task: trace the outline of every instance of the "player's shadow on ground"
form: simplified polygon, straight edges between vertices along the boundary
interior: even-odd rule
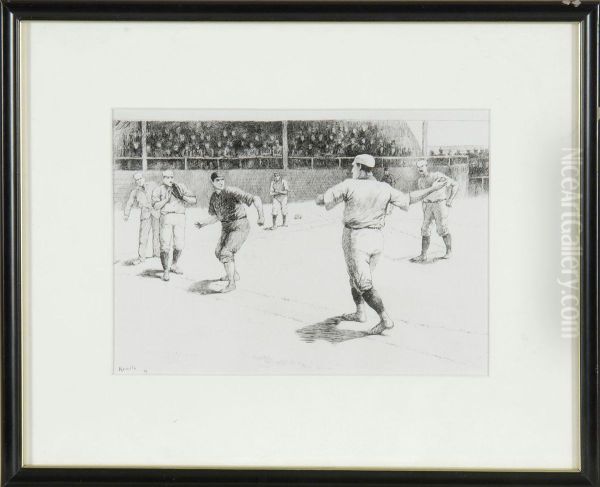
[[[140,277],[153,278],[161,278],[163,273],[163,269],[146,269],[139,274]]]
[[[188,292],[202,295],[219,294],[222,292],[219,289],[215,289],[213,286],[214,283],[221,282],[221,280],[217,279],[208,279],[200,281],[194,283],[188,288]]]
[[[339,343],[350,340],[370,336],[367,331],[350,330],[339,327],[340,322],[343,321],[342,316],[335,316],[326,319],[320,322],[297,330],[296,332],[303,341],[310,343],[320,340],[324,340],[333,343]]]

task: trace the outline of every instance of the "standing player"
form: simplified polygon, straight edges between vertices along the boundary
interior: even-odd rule
[[[287,207],[289,188],[287,181],[281,177],[280,173],[274,173],[273,178],[270,184],[270,195],[272,198],[272,227],[267,229],[275,230],[277,226],[277,216],[280,212],[282,216],[282,226],[287,228]]]
[[[383,249],[383,229],[389,204],[407,211],[410,205],[421,200],[433,192],[440,189],[445,185],[445,181],[437,181],[429,188],[405,194],[393,188],[387,183],[377,181],[373,175],[375,160],[371,155],[363,154],[355,157],[352,166],[352,179],[348,179],[334,186],[318,197],[316,201],[318,205],[324,205],[328,211],[341,202],[345,203],[343,220],[344,226],[342,244],[347,270],[350,278],[351,292],[356,308],[355,313],[343,315],[344,320],[362,322],[366,321],[365,302],[378,313],[381,321],[368,332],[371,334],[378,334],[393,327],[394,323],[386,312],[381,298],[373,286],[372,273]]]
[[[381,181],[386,183],[393,187],[395,186],[395,181],[393,177],[389,171],[388,166],[384,167],[383,175]]]
[[[262,226],[264,222],[263,208],[261,199],[257,196],[248,193],[236,187],[225,187],[225,182],[222,176],[215,172],[210,176],[215,191],[211,196],[208,209],[209,217],[196,223],[196,227],[200,228],[220,221],[222,225],[221,235],[215,250],[215,255],[223,265],[226,273],[225,279],[229,284],[221,291],[225,293],[235,290],[236,286],[235,281],[239,279],[239,275],[236,271],[235,256],[249,235],[250,225],[247,219],[245,206],[254,205],[258,213],[258,225]]]
[[[426,160],[421,160],[417,162],[417,169],[420,176],[418,180],[418,188],[421,189],[428,187],[436,180],[442,179],[447,182],[447,186],[432,193],[423,200],[423,222],[421,230],[422,238],[422,245],[421,254],[410,261],[415,262],[423,262],[427,260],[427,254],[430,244],[430,230],[431,224],[435,221],[437,233],[442,237],[446,248],[446,253],[442,258],[447,259],[451,256],[452,248],[451,237],[448,226],[448,210],[452,205],[454,199],[458,191],[458,183],[450,177],[446,176],[440,172],[429,172]],[[450,189],[449,195],[447,189]]]
[[[153,209],[151,198],[155,184],[146,182],[142,173],[136,172],[133,177],[135,183],[135,187],[131,192],[124,209],[124,221],[128,221],[133,206],[140,208],[140,219],[138,249],[138,258],[133,261],[134,266],[145,261],[147,244],[150,232],[152,232],[153,252],[153,257],[159,257],[160,248],[159,239],[159,212]]]
[[[163,183],[155,189],[152,195],[153,209],[160,211],[160,259],[164,271],[162,278],[165,282],[170,280],[170,272],[181,274],[177,264],[184,247],[185,235],[185,217],[186,205],[196,204],[196,197],[182,184],[174,182],[173,172],[166,169],[163,173]],[[172,247],[172,262],[169,262],[169,255]]]

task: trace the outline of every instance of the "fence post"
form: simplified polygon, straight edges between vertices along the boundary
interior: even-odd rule
[[[145,172],[147,171],[147,122],[142,120],[141,124],[142,142],[141,140],[142,148],[142,171]]]
[[[187,171],[188,169],[188,161],[187,157],[184,157],[184,170]]]
[[[422,155],[427,158],[428,152],[428,122],[423,120],[422,125]]]
[[[309,158],[311,159],[311,169],[314,169],[314,159],[313,157]]]
[[[283,170],[288,170],[288,136],[287,127],[288,123],[286,119],[282,123],[282,158]]]

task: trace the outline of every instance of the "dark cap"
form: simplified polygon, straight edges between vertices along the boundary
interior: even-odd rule
[[[222,175],[216,172],[213,172],[211,175],[211,181],[213,181],[213,182],[217,179],[224,179]]]

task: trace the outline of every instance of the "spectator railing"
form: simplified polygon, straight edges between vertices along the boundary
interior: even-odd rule
[[[164,170],[168,169],[177,170],[217,170],[240,169],[283,169],[283,156],[252,155],[250,156],[242,156],[228,157],[222,156],[218,157],[190,156],[160,157],[154,156],[146,158],[148,170]],[[115,168],[123,170],[143,170],[143,157],[137,157],[118,156],[114,158]]]
[[[327,155],[309,156],[289,155],[288,167],[291,169],[299,169],[308,168],[313,169],[339,167],[340,168],[351,166],[354,157]],[[390,167],[408,167],[414,165],[417,161],[425,158],[417,156],[375,156],[376,162],[382,165]],[[468,163],[469,159],[467,155],[438,155],[434,156],[429,156],[425,159],[434,164],[452,165],[462,163]]]
[[[284,169],[283,156],[255,155],[248,156],[224,156],[212,157],[202,156],[146,157],[147,170],[163,170],[167,169],[180,170],[221,170],[244,169]],[[354,158],[346,156],[324,155],[308,156],[288,155],[288,169],[306,169],[349,168]],[[468,155],[435,155],[426,157],[428,162],[435,165],[469,164],[477,174],[487,175],[487,160],[476,159],[473,163]],[[413,156],[375,156],[376,161],[382,166],[395,167],[411,167],[417,162],[425,157]],[[114,158],[115,168],[123,170],[143,170],[143,157],[118,156]]]

